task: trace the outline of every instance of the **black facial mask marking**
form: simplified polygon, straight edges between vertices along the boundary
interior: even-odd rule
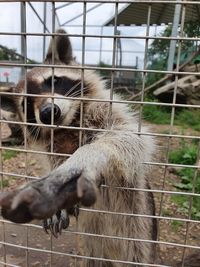
[[[61,95],[66,96],[80,96],[81,94],[81,81],[79,80],[72,80],[68,78],[63,76],[61,77],[54,76],[53,83],[54,81],[54,92]],[[52,77],[47,78],[42,85],[42,91],[47,92],[51,92],[52,90]],[[83,92],[86,88],[85,87],[85,84],[83,84]]]
[[[32,123],[36,123],[36,121],[34,111],[34,104],[33,97],[27,97],[27,101],[26,99],[27,103],[26,102],[27,106],[27,113],[25,114],[25,100],[23,100],[21,106],[22,104],[22,109],[24,114],[26,115],[27,115],[26,118],[27,122]]]
[[[80,80],[72,80],[68,78],[63,76],[61,77],[54,76],[53,83],[54,81],[54,92],[61,95],[66,96],[76,97],[81,96],[81,91],[82,85]],[[49,93],[50,95],[52,92],[52,77],[47,78],[42,84],[40,84],[36,81],[28,79],[27,80],[27,93],[29,94],[33,94],[40,95]],[[29,123],[37,123],[35,116],[34,107],[34,102],[36,98],[37,97],[29,96],[27,98],[27,104],[26,121]],[[28,125],[30,126],[27,126],[32,136],[33,135],[34,136],[36,132],[39,136],[38,131],[37,131],[39,127],[38,126],[34,126]],[[24,114],[25,112],[24,107],[25,109],[24,100],[22,103],[22,108]],[[83,86],[83,92],[86,92],[86,87],[84,83]],[[49,120],[48,121],[48,122],[45,120],[44,124],[51,124]],[[60,114],[59,117],[60,119]]]
[[[36,120],[34,112],[34,104],[33,97],[27,97],[27,104],[26,102],[27,107],[27,111],[25,114],[25,100],[23,100],[21,106],[22,104],[22,109],[25,116],[26,114],[26,122],[29,123],[36,123]],[[39,131],[37,130],[38,128],[37,126],[29,125],[27,127],[29,131],[32,136],[35,136],[37,132],[38,136],[39,136]]]

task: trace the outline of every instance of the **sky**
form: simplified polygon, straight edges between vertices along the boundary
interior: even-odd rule
[[[114,27],[101,27],[109,19],[114,16],[115,8],[113,4],[109,3],[100,5],[96,8],[87,13],[86,20],[86,34],[99,34],[103,33],[104,36],[114,33]],[[100,38],[86,38],[85,43],[85,64],[97,64],[101,61],[107,64],[111,64],[113,54],[112,50],[113,46],[113,40],[108,38],[103,38],[101,43]],[[81,34],[83,31],[83,16],[78,16],[83,13],[83,3],[74,3],[62,8],[56,10],[61,24],[68,22],[63,28],[70,34]],[[20,23],[21,25],[20,12],[20,3],[5,3],[0,2],[0,32],[19,33],[21,32]],[[135,66],[137,56],[138,58],[139,69],[143,67],[144,48],[145,44],[144,40],[136,39],[122,39],[121,44],[123,53],[122,60],[123,65],[128,66]],[[43,59],[43,38],[40,36],[27,36],[27,54],[28,58],[33,59],[41,63]],[[26,8],[26,31],[30,33],[43,33],[43,26],[35,14],[32,8],[27,3]],[[21,41],[20,36],[12,35],[0,35],[0,44],[4,45],[10,48],[16,49],[20,54]],[[118,27],[122,36],[130,35],[136,35],[140,36],[145,35],[146,27]],[[79,37],[72,37],[71,40],[75,56],[81,64],[82,59],[82,39]],[[20,72],[17,68],[9,70],[5,68],[0,68],[0,77],[1,81],[6,80],[2,72],[9,71],[10,73],[10,80],[17,80]],[[40,17],[43,18],[43,2],[30,2]],[[52,30],[52,26],[51,3],[48,3],[47,12],[47,26],[50,31]],[[98,3],[87,3],[87,10],[94,8]],[[64,4],[62,3],[56,3],[56,9]],[[119,4],[119,10],[125,7],[125,4]],[[152,27],[151,30],[151,34],[154,34],[156,28]],[[47,44],[50,40],[45,40]],[[79,17],[77,19],[73,20],[75,17]],[[102,53],[100,50],[102,44]]]

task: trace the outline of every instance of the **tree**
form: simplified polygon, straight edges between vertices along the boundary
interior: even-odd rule
[[[20,61],[24,60],[24,57],[18,53],[17,53],[16,49],[12,49],[8,48],[5,46],[0,45],[0,60],[18,61]],[[27,58],[27,63],[34,64],[38,62],[35,61]]]
[[[19,60],[19,56],[17,54],[15,49],[10,49],[4,46],[0,45],[0,60]]]
[[[153,41],[148,51],[148,69],[159,70],[167,70],[167,62],[169,51],[170,44],[170,40],[160,39],[158,38]],[[198,46],[199,45],[197,41],[189,40],[186,40],[182,41],[177,41],[176,48],[174,65],[176,65],[176,60],[178,49],[180,43],[178,42],[181,42],[181,51],[180,64],[184,63],[191,54],[192,52],[197,50]],[[184,37],[195,37],[200,36],[200,22],[198,21],[192,21],[194,22],[189,22],[185,23],[183,31],[184,33]],[[156,81],[160,79],[164,76],[164,74],[158,73],[152,73],[148,75],[147,80],[147,85],[153,84]],[[159,34],[159,36],[164,37],[170,37],[171,35],[172,29],[172,25],[168,25],[164,30],[164,31]]]

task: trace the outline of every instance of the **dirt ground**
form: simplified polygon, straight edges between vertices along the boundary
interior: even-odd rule
[[[79,266],[80,261],[72,257],[79,254],[79,237],[71,232],[77,229],[76,221],[73,218],[70,223],[69,231],[64,231],[58,239],[46,234],[38,222],[33,222],[37,227],[4,223],[0,223],[0,241],[8,243],[8,245],[2,245],[0,242],[0,261],[5,261],[12,266],[29,267],[43,267],[47,266],[58,267],[62,267]],[[4,159],[2,163],[2,170],[9,174],[2,177],[6,181],[4,186],[5,190],[15,188],[27,181],[25,179],[13,176],[11,174],[29,175],[35,177],[41,177],[47,170],[48,164],[40,155],[36,154],[17,153],[9,159]],[[172,220],[159,220],[159,240],[165,242],[176,243],[184,245],[187,232],[187,245],[200,245],[200,222],[190,223],[177,223]],[[161,166],[153,167],[151,178],[152,189],[161,189],[176,191],[176,188],[172,185],[179,180],[179,179],[171,168],[166,169]],[[188,218],[187,215],[180,213],[177,204],[173,203],[169,194],[154,193],[156,205],[156,214],[168,217],[181,218]],[[174,262],[182,259],[184,248],[173,246],[169,244],[160,244],[158,248],[162,264],[169,266],[174,266]],[[157,138],[158,150],[156,161],[161,162],[166,162],[167,145],[170,141],[170,147],[177,147],[179,143],[177,139]],[[169,131],[168,126],[152,126],[152,131],[158,133],[165,133]],[[3,137],[9,136],[9,129],[4,125],[2,128]],[[185,255],[198,251],[194,249],[187,250]],[[182,130],[177,127],[174,130],[176,134],[180,134]],[[189,130],[184,133],[189,134],[198,135],[196,133]],[[162,208],[160,211],[160,204],[162,200]],[[9,243],[17,246],[9,246]],[[28,164],[28,168],[26,168],[26,161]],[[62,252],[69,255],[62,255]],[[53,252],[59,252],[59,255]],[[26,249],[30,247],[34,249]],[[4,266],[1,262],[0,266]],[[164,175],[166,179],[164,182]]]
[[[176,244],[194,246],[199,246],[200,242],[200,221],[196,221],[193,223],[188,223],[179,221],[171,220],[158,220],[159,238],[160,241],[168,242]],[[156,189],[170,191],[178,191],[174,184],[180,182],[180,178],[176,174],[176,169],[169,167],[167,168],[159,166],[153,168],[151,179],[152,185],[152,189]],[[156,214],[166,217],[189,219],[189,214],[184,214],[180,212],[180,208],[177,204],[172,201],[170,194],[161,194],[155,193],[154,195],[156,206]],[[161,263],[167,265],[174,266],[176,262],[182,261],[184,252],[185,259],[188,255],[199,253],[199,250],[195,249],[188,249],[188,248],[184,251],[184,247],[168,245],[164,244],[160,244],[159,247]],[[168,141],[169,145],[170,151],[174,149],[178,149],[180,145],[180,138],[174,138],[162,137],[157,139],[158,150],[159,152],[156,158],[156,162],[166,162],[166,157],[168,149]],[[199,136],[199,133],[194,131],[190,129],[185,129],[183,132],[183,129],[179,127],[173,127],[173,134],[180,135],[186,135]],[[169,126],[161,125],[152,125],[152,132],[165,134],[169,132]],[[188,139],[184,141],[189,143]],[[189,265],[183,265],[186,267]]]

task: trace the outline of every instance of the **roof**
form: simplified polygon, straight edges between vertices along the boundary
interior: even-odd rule
[[[151,0],[150,3],[137,2],[129,4],[129,5],[119,12],[117,19],[117,25],[122,25],[127,26],[134,25],[139,26],[148,24],[147,23],[147,19],[149,6],[151,5],[151,10],[150,25],[155,25],[168,24],[173,22],[175,6],[177,4],[173,3],[169,3],[169,1],[165,0],[161,3],[153,3],[154,0]],[[200,6],[198,3],[197,5],[193,4],[186,4],[186,12],[185,21],[195,21],[200,20]],[[104,26],[114,25],[115,18],[113,17],[103,25],[106,25]]]

